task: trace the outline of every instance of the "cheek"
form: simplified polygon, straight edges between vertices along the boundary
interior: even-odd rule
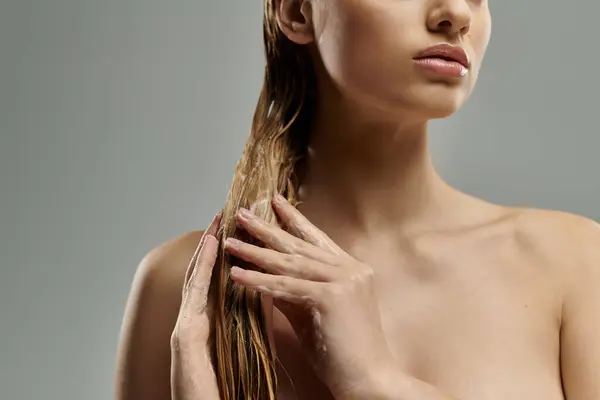
[[[337,87],[346,94],[371,93],[376,96],[380,96],[390,89],[390,84],[403,81],[403,70],[407,68],[410,57],[410,44],[406,42],[411,36],[411,27],[416,26],[415,21],[405,21],[412,14],[406,10],[374,5],[370,2],[355,2],[347,0],[343,9],[329,9],[331,17],[325,20],[317,38],[317,44],[325,69]],[[353,6],[348,4],[359,4]]]
[[[476,19],[473,25],[469,39],[477,60],[477,70],[479,70],[485,56],[491,35],[491,17],[488,10],[486,9],[481,12]]]

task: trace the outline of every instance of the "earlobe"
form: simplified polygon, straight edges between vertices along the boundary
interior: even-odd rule
[[[275,0],[276,13],[278,26],[287,38],[291,41],[300,45],[305,45],[311,43],[314,37],[314,33],[312,21],[313,20],[311,2],[308,0]]]

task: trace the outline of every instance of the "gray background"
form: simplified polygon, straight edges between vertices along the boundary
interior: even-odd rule
[[[1,0],[0,11],[0,399],[94,400],[111,399],[114,357],[124,304],[137,263],[149,248],[183,232],[204,227],[221,204],[247,134],[260,84],[262,63],[261,30],[261,0]],[[497,202],[560,209],[600,219],[598,96],[597,16],[600,12],[600,3],[533,0],[524,2],[491,0],[495,29],[477,91],[464,109],[453,118],[433,124],[433,152],[439,169],[449,181],[467,191]]]

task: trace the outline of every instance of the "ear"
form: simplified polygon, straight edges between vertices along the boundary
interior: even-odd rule
[[[305,45],[310,43],[314,40],[313,19],[313,12],[312,5],[310,0],[275,0],[276,13],[278,26],[289,40],[300,45]]]

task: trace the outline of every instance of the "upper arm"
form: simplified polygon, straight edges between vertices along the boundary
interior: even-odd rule
[[[600,225],[590,221],[586,220],[580,228],[574,232],[573,238],[577,243],[572,256],[573,262],[568,281],[568,289],[564,301],[561,334],[561,364],[563,384],[567,400],[600,400]]]
[[[178,316],[181,299],[181,290],[187,268],[203,232],[192,232],[163,244],[149,252],[141,261],[135,275],[125,310],[117,353],[115,396],[116,400],[165,400],[171,398],[170,381],[170,338]]]

